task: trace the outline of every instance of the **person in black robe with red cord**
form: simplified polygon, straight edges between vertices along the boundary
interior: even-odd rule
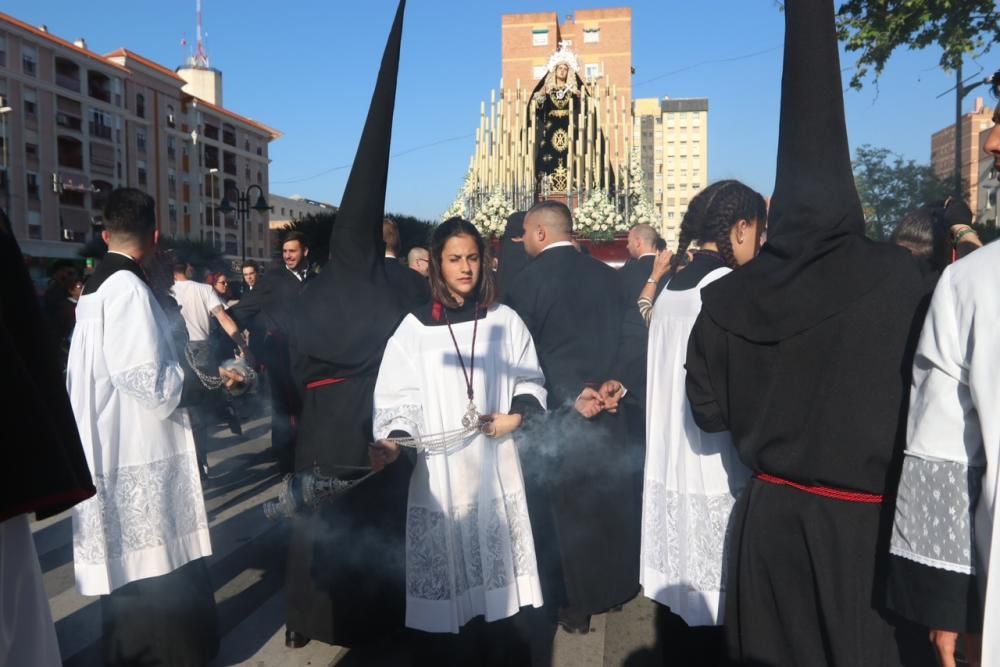
[[[292,318],[290,345],[295,376],[303,398],[293,467],[298,474],[318,468],[321,474],[347,480],[364,476],[369,468],[374,386],[386,343],[406,312],[402,299],[387,277],[382,225],[404,6],[406,0],[400,2],[383,58],[365,127],[331,235],[329,262],[302,292],[302,303]],[[286,584],[287,618],[286,645],[297,648],[312,639],[353,647],[384,639],[387,629],[403,628],[403,537],[409,466],[404,462],[361,483],[346,494],[295,520],[292,529]]]
[[[22,255],[5,213],[0,209],[0,260],[7,272],[0,284],[0,344],[5,352],[0,363],[0,374],[12,389],[0,404],[0,419],[4,425],[6,463],[0,470],[0,626],[4,631],[0,637],[0,664],[46,666],[60,663],[59,650],[27,515],[34,512],[39,520],[55,515],[96,494],[65,386],[59,357],[53,353],[55,334],[44,318]]]
[[[733,510],[730,528],[724,626],[730,661],[739,665],[869,667],[930,664],[925,633],[879,609],[876,586],[885,550],[885,508],[893,471],[900,456],[912,354],[926,288],[915,263],[905,250],[865,238],[863,213],[854,184],[846,132],[833,0],[786,0],[786,33],[776,185],[770,207],[767,242],[754,262],[703,289],[703,308],[690,337],[687,361],[687,392],[696,423],[709,433],[729,430],[742,461],[755,473]]]

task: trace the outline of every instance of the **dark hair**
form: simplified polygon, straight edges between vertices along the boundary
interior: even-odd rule
[[[246,268],[252,268],[255,272],[259,272],[259,268],[258,263],[251,259],[249,259],[244,263],[243,263],[241,267],[241,271]]]
[[[52,277],[61,270],[68,268],[76,270],[76,265],[72,261],[65,259],[60,259],[51,264],[48,268],[48,276]]]
[[[103,221],[104,229],[112,236],[127,236],[137,240],[142,238],[156,229],[156,220],[155,199],[146,193],[134,188],[117,188],[109,195],[103,211]]]
[[[991,90],[995,98],[1000,99],[1000,70],[998,70],[990,77],[989,82],[991,86]]]
[[[916,257],[927,261],[934,270],[943,270],[950,262],[949,230],[943,214],[943,207],[923,206],[906,214],[893,231],[890,238],[891,242],[907,249]]]
[[[663,251],[667,249],[667,244],[666,240],[662,237],[657,237],[657,238],[654,244],[655,249],[658,253]]]
[[[566,226],[566,233],[572,233],[573,227],[573,221],[570,209],[564,203],[554,200],[544,200],[533,205],[525,214],[525,219],[533,213],[543,211],[549,211],[554,213],[561,218]]]
[[[398,227],[396,222],[390,218],[386,217],[383,219],[382,234],[383,240],[388,251],[397,256],[400,252],[401,242]]]
[[[187,262],[183,262],[176,259],[172,264],[172,270],[173,274],[186,274],[189,266],[190,266]]]
[[[477,288],[479,305],[484,309],[488,308],[495,302],[497,293],[494,273],[491,269],[492,265],[490,249],[477,228],[466,220],[455,217],[447,220],[436,227],[431,236],[429,281],[433,300],[439,302],[448,307],[457,307],[457,303],[450,293],[443,279],[441,269],[443,249],[448,240],[455,236],[466,235],[474,238],[480,255],[480,273]]]
[[[299,231],[289,231],[284,237],[281,242],[282,247],[286,243],[292,241],[297,241],[303,249],[308,248],[308,245],[305,234]]]
[[[759,224],[766,224],[766,204],[762,195],[737,180],[723,180],[709,185],[696,195],[690,202],[681,224],[677,251],[671,262],[670,276],[677,271],[685,260],[688,248],[694,240],[700,243],[715,242],[727,266],[733,268],[737,267],[729,235],[732,228],[739,220],[755,221]]]

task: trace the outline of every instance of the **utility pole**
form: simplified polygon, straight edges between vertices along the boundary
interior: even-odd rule
[[[991,82],[993,77],[984,78],[967,85],[963,80],[962,65],[960,61],[956,69],[955,104],[955,130],[954,183],[954,192],[956,197],[962,197],[962,175],[961,171],[962,163],[962,103],[964,98],[973,90],[979,86]],[[946,91],[937,97],[941,97],[951,91]]]

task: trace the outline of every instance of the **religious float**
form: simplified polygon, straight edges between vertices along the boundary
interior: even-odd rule
[[[517,81],[514,87],[491,91],[489,107],[482,101],[475,146],[463,184],[451,206],[442,214],[442,220],[456,215],[471,220],[485,236],[497,240],[503,233],[509,214],[530,208],[535,202],[550,199],[561,201],[573,210],[575,236],[598,258],[615,265],[626,260],[625,234],[635,223],[657,224],[655,212],[647,198],[638,153],[633,147],[631,110],[613,82],[603,79],[587,82],[580,77],[578,59],[563,42],[548,60],[545,74],[531,91]]]

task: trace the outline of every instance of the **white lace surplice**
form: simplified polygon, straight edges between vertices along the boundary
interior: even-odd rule
[[[706,434],[695,424],[686,396],[684,366],[690,333],[701,308],[700,288],[728,273],[730,269],[718,269],[708,274],[695,289],[680,291],[663,290],[655,303],[649,330],[647,373],[647,442],[644,480],[640,580],[646,596],[669,607],[691,626],[721,624],[725,536],[735,498],[750,476],[740,462],[728,433]]]
[[[406,521],[406,626],[430,632],[458,632],[461,626],[478,615],[490,622],[513,615],[523,606],[541,606],[542,598],[519,458],[512,436],[496,439],[474,434],[445,453],[421,452],[411,478]],[[406,318],[388,342],[374,395],[374,437],[379,440],[396,429],[418,436],[459,429],[468,403],[465,379],[447,326],[425,326],[412,315]],[[544,379],[531,338],[523,322],[508,308],[498,304],[479,321],[474,374],[475,402],[480,414],[509,411],[514,395],[531,394],[545,406]],[[452,325],[467,368],[472,344],[473,322]]]
[[[97,490],[96,496],[75,506],[73,513],[75,575],[78,589],[84,595],[104,595],[132,581],[166,574],[194,559],[212,554],[194,444],[186,409],[178,409],[184,376],[173,346],[168,320],[147,286],[131,272],[119,271],[106,280],[95,293],[81,297],[77,307],[77,319],[68,362],[67,385],[80,435]]]

